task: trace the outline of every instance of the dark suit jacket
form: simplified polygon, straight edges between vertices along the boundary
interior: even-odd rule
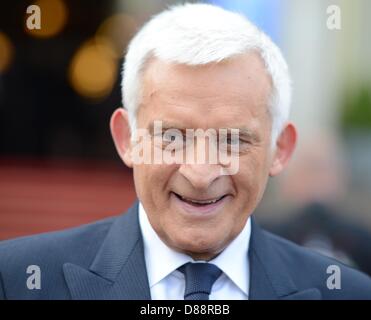
[[[144,257],[143,243],[138,220],[138,202],[126,214],[73,229],[0,242],[0,299],[151,299]],[[250,299],[371,299],[371,281],[369,277],[338,262],[322,256],[262,230],[253,220],[249,253],[250,269]],[[329,276],[326,272],[328,265],[339,265],[341,272],[341,289],[328,289],[326,285]],[[26,283],[29,276],[26,272],[28,265],[38,265],[41,271],[41,289],[28,289]]]

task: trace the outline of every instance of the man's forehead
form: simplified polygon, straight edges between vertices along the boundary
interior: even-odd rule
[[[251,69],[263,73],[260,77],[253,74],[247,77],[241,75],[240,61],[241,57],[238,57],[231,71],[217,75],[217,79],[213,77],[213,70],[210,74],[206,73],[217,66],[192,66],[176,65],[154,58],[150,61],[144,76],[142,96],[139,106],[139,113],[145,117],[147,124],[141,123],[147,127],[151,121],[158,120],[167,121],[167,127],[183,129],[188,128],[237,128],[244,129],[243,124],[249,124],[249,130],[253,129],[249,122],[255,118],[265,118],[264,114],[268,113],[268,103],[270,84],[265,78],[264,66],[251,65]],[[182,70],[188,68],[192,69],[183,77]],[[203,72],[192,72],[198,68],[202,68]],[[249,53],[256,59],[257,53]],[[248,56],[244,56],[242,60],[251,58]],[[222,62],[218,66],[229,62]]]
[[[148,124],[154,121],[159,120],[163,122],[165,127],[188,128],[198,127],[203,128],[242,128],[247,124],[249,128],[254,128],[259,127],[261,121],[271,120],[268,104],[266,101],[254,102],[242,99],[217,101],[214,103],[210,100],[190,99],[190,100],[174,97],[170,97],[171,100],[163,99],[144,100],[139,104],[138,120],[144,125],[143,120]]]
[[[188,107],[195,103],[199,106],[205,108],[205,112],[221,107],[228,107],[233,112],[233,106],[250,105],[258,107],[258,104],[267,105],[271,90],[271,81],[259,56],[255,53],[250,53],[225,61],[208,65],[194,66],[181,65],[167,62],[156,58],[152,58],[143,72],[142,93],[140,100],[141,107],[147,105],[174,105],[178,107]]]
[[[138,112],[146,117],[159,118],[184,118],[184,120],[195,120],[199,119],[203,123],[208,121],[217,122],[218,126],[230,126],[230,123],[235,123],[241,120],[245,121],[249,118],[264,117],[265,114],[269,114],[269,94],[255,94],[254,89],[249,92],[239,92],[233,88],[229,88],[229,90],[223,90],[223,85],[221,87],[205,91],[201,90],[193,92],[191,88],[154,88],[143,95],[139,102]]]

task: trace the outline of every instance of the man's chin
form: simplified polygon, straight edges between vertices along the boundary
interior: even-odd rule
[[[223,246],[215,245],[216,241],[219,245],[221,239],[215,239],[196,238],[192,239],[199,239],[196,241],[192,241],[186,240],[180,241],[176,241],[175,249],[179,252],[184,253],[190,256],[195,260],[209,260],[216,256],[220,252],[223,250]]]

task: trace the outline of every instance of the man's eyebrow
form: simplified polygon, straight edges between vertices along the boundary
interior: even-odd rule
[[[230,134],[233,134],[235,130],[239,130],[238,131],[239,136],[249,140],[252,141],[258,141],[260,140],[259,137],[256,132],[246,127],[236,127],[238,128],[232,127],[234,128],[221,128],[228,131],[227,132]]]
[[[161,121],[160,120],[161,124],[162,131],[165,131],[169,129],[177,129],[185,132],[187,128],[181,125],[182,126],[177,125],[177,124],[165,121]],[[154,133],[154,127],[155,129],[154,122],[151,122],[148,127],[149,132],[152,134]]]
[[[258,141],[260,140],[258,136],[254,131],[249,128],[245,127],[222,127],[224,128],[215,129],[218,134],[219,129],[220,130],[227,130],[228,135],[229,134],[234,133],[234,130],[238,130],[238,132],[239,136],[252,141]],[[175,123],[170,122],[166,121],[161,121],[162,132],[167,130],[170,129],[176,129],[181,131],[185,134],[187,129],[195,130],[198,128],[187,128],[183,125],[178,125]],[[151,134],[155,133],[154,132],[154,122],[153,122],[149,124],[148,129]]]

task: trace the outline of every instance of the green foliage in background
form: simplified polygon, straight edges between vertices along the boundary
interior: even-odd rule
[[[349,91],[345,96],[343,100],[343,104],[341,107],[341,111],[340,124],[342,129],[347,132],[354,130],[366,130],[371,132],[371,86],[369,87],[365,87],[359,88]]]

